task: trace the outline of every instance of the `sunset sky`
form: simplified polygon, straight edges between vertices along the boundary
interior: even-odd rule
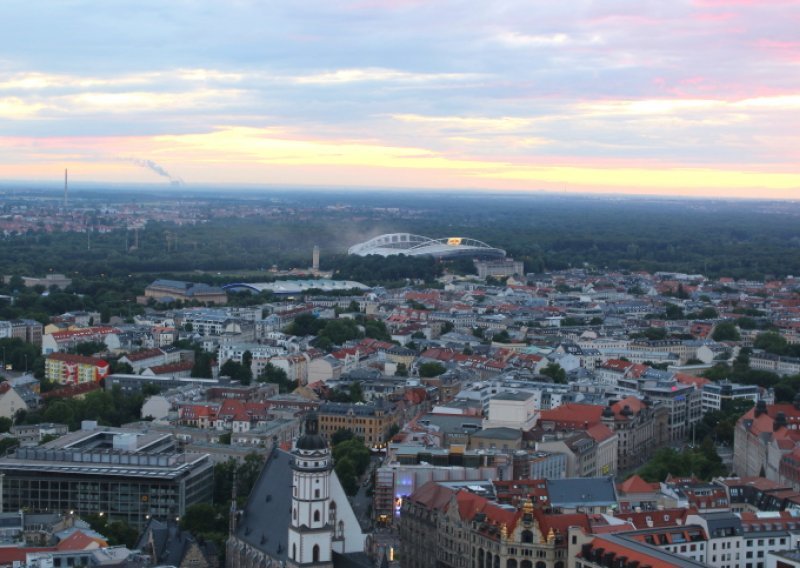
[[[167,183],[170,176],[192,184],[530,190],[800,198],[800,0],[476,0],[454,1],[422,0],[1,0],[0,11],[0,181],[43,180],[57,187],[66,167],[75,185],[82,181]]]

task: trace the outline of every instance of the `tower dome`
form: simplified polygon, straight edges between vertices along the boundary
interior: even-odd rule
[[[323,437],[319,434],[319,421],[316,412],[310,412],[307,416],[305,422],[303,435],[296,441],[296,450],[314,451],[327,449],[327,444]]]

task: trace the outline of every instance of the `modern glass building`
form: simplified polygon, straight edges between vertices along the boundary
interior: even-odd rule
[[[141,529],[150,517],[164,519],[181,517],[192,504],[211,501],[213,486],[213,464],[207,454],[180,452],[172,434],[99,427],[89,424],[85,429],[65,435],[40,447],[18,449],[13,453],[0,459],[3,511],[50,512],[73,512],[78,515],[93,514],[106,516],[112,521],[120,520]]]

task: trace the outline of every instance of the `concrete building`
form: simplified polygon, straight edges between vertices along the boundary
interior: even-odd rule
[[[57,511],[74,511],[77,515],[102,514],[112,521],[121,520],[141,529],[148,517],[173,518],[183,515],[190,505],[211,500],[213,467],[207,455],[179,452],[175,438],[168,434],[102,427],[86,421],[82,430],[70,433],[37,448],[19,448],[12,454],[0,459],[0,474],[5,475],[2,489],[4,510],[13,511],[24,509],[34,512]]]
[[[534,395],[529,392],[503,392],[494,396],[489,400],[488,411],[488,417],[484,423],[484,428],[509,428],[517,430],[530,430],[536,423],[538,416]]]
[[[524,275],[524,264],[520,261],[515,261],[509,258],[503,259],[476,261],[474,263],[480,279],[485,279],[488,277],[508,277],[516,275]]]
[[[741,400],[745,400],[750,401],[754,404],[762,398],[762,388],[757,385],[743,385],[726,381],[721,381],[717,383],[708,383],[703,385],[701,393],[702,395],[702,410],[703,414],[710,411],[718,411],[726,401]],[[770,403],[774,401],[774,395],[767,394]]]

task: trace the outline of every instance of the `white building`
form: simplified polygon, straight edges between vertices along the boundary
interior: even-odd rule
[[[534,427],[538,419],[539,415],[537,411],[533,394],[526,392],[504,392],[490,399],[488,417],[483,423],[483,428],[509,428],[527,431]]]

